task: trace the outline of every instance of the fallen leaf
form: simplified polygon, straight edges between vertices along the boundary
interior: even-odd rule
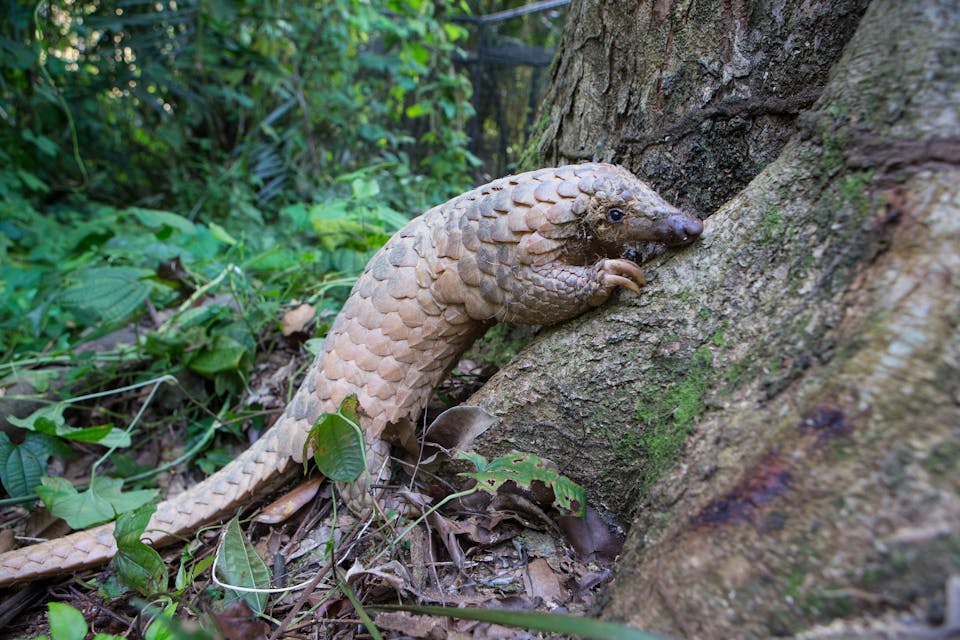
[[[477,437],[493,426],[499,423],[499,419],[479,407],[462,405],[447,410],[440,414],[425,430],[424,443],[424,464],[431,462],[440,451],[462,451],[468,449]]]
[[[447,619],[428,616],[414,615],[404,612],[392,611],[379,613],[375,619],[376,625],[380,630],[395,631],[406,637],[415,638],[423,638],[429,640],[440,640],[448,637],[446,628]]]
[[[583,518],[568,516],[561,516],[557,518],[557,523],[581,559],[588,562],[592,561],[611,562],[619,555],[624,542],[612,532],[611,528],[600,516],[595,509],[588,507],[587,512]]]
[[[406,567],[401,563],[395,560],[381,565],[375,568],[365,569],[357,560],[345,574],[344,579],[347,583],[352,584],[361,576],[367,576],[382,584],[389,586],[401,594],[409,591],[412,585],[412,578]]]
[[[316,312],[316,308],[311,305],[304,303],[289,311],[284,314],[282,320],[282,335],[286,337],[298,332],[305,332],[306,328],[314,319]]]
[[[270,627],[264,622],[256,618],[247,603],[242,600],[234,600],[220,613],[213,613],[213,617],[217,626],[227,640],[258,640],[266,637]]]
[[[320,477],[304,482],[265,507],[254,517],[254,521],[269,524],[277,524],[286,520],[304,506],[312,501],[317,494],[324,478]]]
[[[532,598],[541,597],[545,602],[558,604],[566,600],[557,574],[544,558],[537,558],[528,564],[523,576],[526,592]]]

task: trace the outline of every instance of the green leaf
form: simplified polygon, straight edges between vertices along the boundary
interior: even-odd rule
[[[16,382],[23,381],[30,385],[37,392],[44,393],[49,390],[51,382],[64,376],[63,370],[53,369],[30,369],[16,372],[15,377]]]
[[[217,553],[216,575],[224,584],[247,588],[270,588],[271,575],[269,569],[242,533],[238,518],[233,518],[225,527],[221,543]],[[268,593],[259,593],[234,591],[226,587],[230,600],[241,599],[245,601],[256,615],[262,615],[268,601]]]
[[[458,457],[473,462],[477,468],[477,472],[464,472],[459,475],[476,479],[478,487],[493,494],[506,482],[511,481],[528,489],[533,481],[540,481],[554,491],[554,506],[565,511],[572,512],[574,503],[577,504],[577,515],[585,514],[586,498],[583,488],[544,464],[540,457],[527,453],[518,453],[505,455],[488,462],[482,455],[462,453]]]
[[[38,420],[43,419],[50,421],[57,426],[61,426],[65,424],[63,413],[66,407],[63,402],[44,406],[36,410],[25,418],[18,418],[14,416],[8,416],[7,418],[10,423],[16,426],[33,431],[37,430],[35,424]]]
[[[64,519],[73,529],[81,529],[111,520],[121,513],[140,507],[156,497],[158,490],[138,490],[125,493],[121,491],[123,480],[96,476],[86,491],[78,492],[75,487],[63,478],[45,477],[41,479],[42,485],[37,488],[37,493],[51,513]]]
[[[130,434],[123,430],[107,425],[83,428],[72,427],[66,424],[63,413],[67,405],[62,402],[40,408],[22,420],[12,416],[8,417],[8,421],[19,427],[37,432],[82,442],[96,443],[106,447],[129,447],[131,443]]]
[[[431,109],[427,106],[422,103],[415,103],[406,109],[406,116],[412,119],[423,116],[431,114]]]
[[[177,602],[171,602],[157,615],[154,618],[147,628],[144,634],[144,640],[177,640],[178,636],[170,624],[173,620],[178,606]]]
[[[354,197],[358,199],[369,199],[377,196],[380,192],[380,188],[378,182],[374,179],[357,177],[351,183],[351,188]]]
[[[322,473],[332,480],[338,482],[354,482],[366,469],[363,436],[358,424],[357,411],[357,399],[355,395],[351,395],[342,402],[339,412],[322,414],[310,432],[310,440],[313,445],[315,462]]]
[[[194,235],[197,231],[196,225],[185,217],[168,211],[148,209],[137,207],[131,207],[125,210],[131,213],[139,219],[141,223],[148,227],[157,229],[167,226],[189,235]]]
[[[156,508],[155,504],[147,506],[122,514],[117,520],[113,535],[117,543],[117,553],[111,562],[123,584],[145,596],[150,596],[166,590],[168,579],[165,563],[157,551],[140,540]]]
[[[214,338],[212,345],[195,356],[188,363],[189,368],[205,376],[212,376],[221,372],[238,370],[242,359],[247,352],[247,348],[237,341],[229,336],[218,334]]]
[[[396,231],[406,226],[410,222],[409,218],[389,207],[385,206],[376,206],[371,213],[374,218],[381,222],[386,229],[392,231]]]
[[[237,240],[222,226],[214,222],[210,222],[208,226],[212,236],[216,239],[228,245],[233,246],[237,244]]]
[[[119,267],[109,266],[84,269],[76,274],[74,283],[60,294],[60,300],[64,306],[84,312],[93,313],[106,323],[117,323],[125,319],[138,309],[150,293],[150,284],[144,280],[153,275],[153,271],[129,267]]]
[[[181,592],[194,582],[195,579],[205,571],[212,566],[215,556],[206,556],[192,563],[186,547],[177,573],[175,577],[175,588],[177,592]]]
[[[14,444],[5,433],[0,432],[0,482],[11,497],[17,498],[32,495],[46,473],[47,462],[52,455],[72,454],[72,452],[56,439],[44,434],[28,433],[21,444]]]
[[[48,616],[52,640],[83,640],[87,633],[88,628],[82,613],[68,604],[59,602],[49,602],[48,607]]]
[[[388,606],[381,605],[369,607],[376,610],[389,611],[404,611],[415,614],[448,617],[486,622],[494,624],[559,634],[565,636],[605,640],[665,640],[664,636],[647,632],[634,628],[610,622],[564,614],[484,608],[469,608],[410,605]]]

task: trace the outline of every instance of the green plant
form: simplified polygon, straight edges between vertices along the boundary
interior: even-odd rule
[[[38,636],[32,640],[84,640],[88,633],[88,627],[82,612],[68,604],[59,602],[51,602],[47,604],[50,630],[50,636]],[[147,627],[144,633],[145,640],[166,640],[179,637],[187,637],[181,634],[171,633],[169,625],[177,608],[176,603],[170,603],[162,610]],[[101,633],[97,633],[92,636],[94,640],[122,640],[124,636]]]
[[[469,81],[452,63],[465,31],[444,17],[448,8],[460,8],[455,1],[435,3],[430,0],[335,0],[323,3],[197,2],[120,3],[106,0],[83,4],[12,1],[0,33],[0,51],[4,51],[0,105],[8,126],[0,130],[0,199],[82,193],[99,201],[180,210],[217,219],[264,222],[289,202],[320,200],[334,176],[375,165],[389,187],[383,195],[402,210],[443,199],[463,187],[476,160],[466,151],[465,120],[471,114]]]

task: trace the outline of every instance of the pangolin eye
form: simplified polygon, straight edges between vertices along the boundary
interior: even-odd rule
[[[619,208],[612,208],[607,211],[607,216],[608,220],[612,223],[620,223],[624,219],[625,215],[624,211]]]

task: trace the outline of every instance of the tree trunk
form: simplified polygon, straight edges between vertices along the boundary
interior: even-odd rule
[[[770,2],[734,3],[714,15],[702,4],[587,2],[574,5],[546,110],[553,118],[540,144],[548,163],[589,155],[626,164],[684,203],[709,210],[735,192],[709,219],[701,242],[648,264],[652,281],[645,291],[542,335],[473,399],[506,421],[483,436],[490,454],[512,448],[540,452],[589,489],[593,502],[632,522],[622,558],[604,615],[646,628],[703,639],[793,634],[839,618],[876,617],[888,611],[943,612],[943,584],[960,569],[960,83],[960,5],[951,0],[874,0],[858,23],[863,2]]]

